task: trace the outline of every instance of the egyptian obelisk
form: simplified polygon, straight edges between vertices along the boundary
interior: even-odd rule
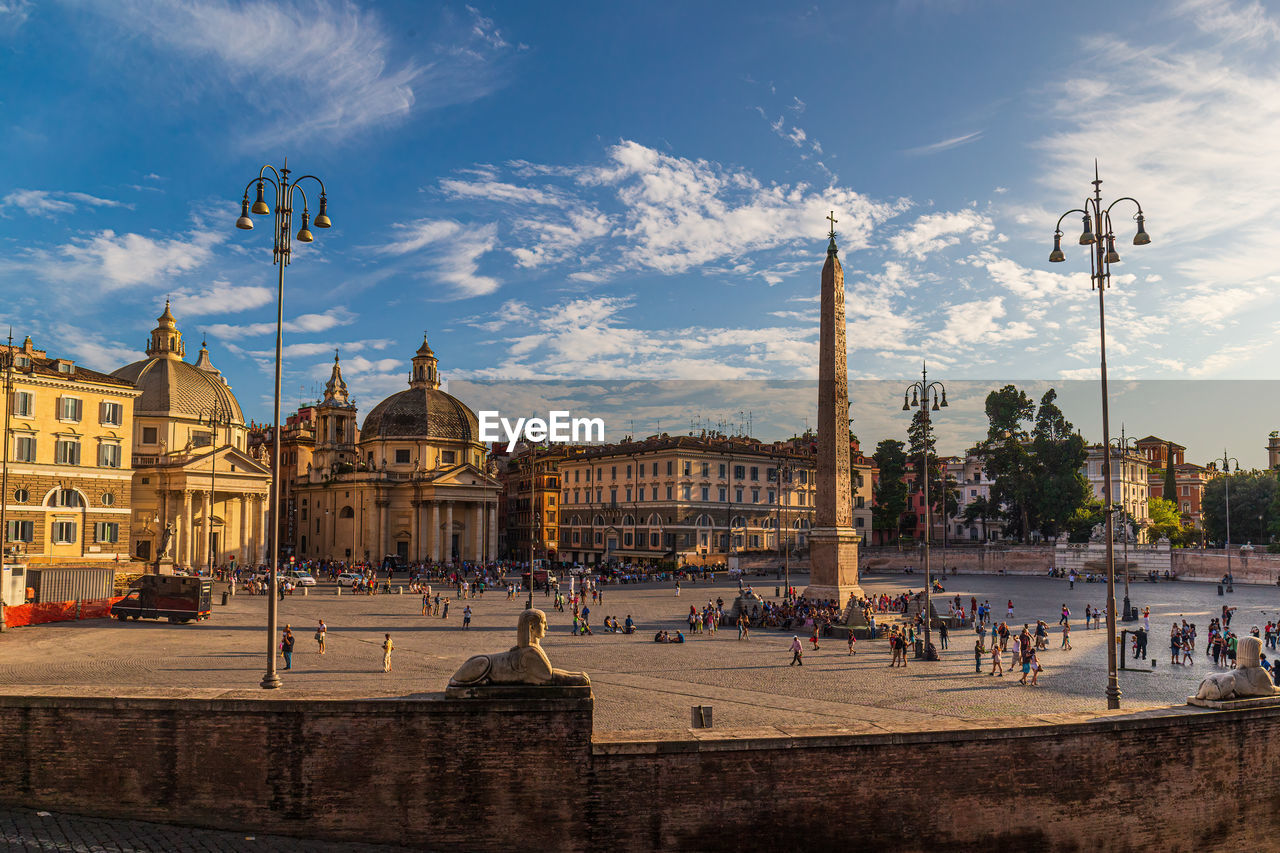
[[[836,244],[834,226],[836,220],[833,212],[828,218],[831,224],[827,257],[821,273],[821,304],[818,403],[818,452],[816,478],[817,489],[814,527],[810,536],[811,577],[805,596],[810,599],[833,599],[843,608],[847,605],[851,594],[861,597],[858,568],[858,545],[860,538],[853,528],[846,335],[844,278]]]

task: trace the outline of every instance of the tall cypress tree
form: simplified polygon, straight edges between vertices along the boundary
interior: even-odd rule
[[[1165,468],[1162,497],[1166,500],[1173,502],[1175,506],[1179,505],[1177,497],[1176,476],[1173,463],[1174,455],[1174,450],[1173,443],[1169,442],[1167,453],[1166,468]]]

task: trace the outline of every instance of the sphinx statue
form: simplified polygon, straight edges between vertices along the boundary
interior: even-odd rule
[[[477,688],[552,687],[590,687],[590,678],[584,673],[555,669],[540,644],[540,639],[546,635],[546,614],[537,608],[521,612],[517,628],[517,645],[508,651],[473,656],[462,664],[452,677],[446,690],[446,696],[469,696]]]
[[[1270,696],[1280,693],[1269,674],[1260,664],[1262,641],[1259,637],[1247,636],[1238,640],[1236,669],[1227,672],[1211,674],[1204,679],[1200,685],[1195,698],[1203,700],[1222,701],[1233,699]]]

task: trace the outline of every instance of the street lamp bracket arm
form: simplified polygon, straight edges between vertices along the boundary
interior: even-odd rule
[[[322,195],[327,193],[323,180],[316,176],[308,174],[297,178],[293,183],[295,187],[302,181],[309,179],[316,181],[319,184]]]
[[[262,182],[270,183],[278,192],[279,188],[279,183],[269,176],[260,175],[259,177],[252,179],[246,184],[245,191],[247,193],[249,189]]]
[[[1055,232],[1061,233],[1061,225],[1063,220],[1068,216],[1072,214],[1083,214],[1088,215],[1088,211],[1083,209],[1072,209],[1063,213],[1060,217],[1055,227]]]
[[[1135,216],[1144,214],[1143,213],[1140,202],[1138,202],[1134,197],[1123,197],[1115,199],[1106,209],[1109,218],[1110,210],[1122,201],[1132,201],[1137,208],[1137,212]]]

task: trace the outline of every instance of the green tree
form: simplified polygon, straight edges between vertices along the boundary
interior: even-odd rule
[[[1056,405],[1056,391],[1051,388],[1041,398],[1032,435],[1034,484],[1033,503],[1040,530],[1046,539],[1052,539],[1065,529],[1076,509],[1084,505],[1090,495],[1090,488],[1081,471],[1087,457],[1084,439],[1073,431],[1073,427]]]
[[[1187,545],[1188,531],[1183,524],[1177,505],[1174,501],[1162,498],[1149,498],[1148,503],[1150,521],[1149,528],[1151,540],[1157,540],[1162,537],[1169,539],[1172,544],[1179,546]]]
[[[987,538],[987,520],[998,515],[998,508],[993,507],[987,498],[980,496],[970,500],[966,505],[962,517],[966,524],[972,526],[976,523],[980,523],[984,538]]]
[[[1104,515],[1100,501],[1091,497],[1086,503],[1076,509],[1066,523],[1066,528],[1071,542],[1089,542],[1093,529],[1098,525],[1104,523]]]
[[[1174,503],[1176,508],[1177,500],[1177,496],[1176,473],[1173,462],[1174,456],[1174,450],[1172,442],[1170,442],[1167,449],[1167,457],[1163,485],[1163,497],[1168,500]]]
[[[1226,486],[1230,482],[1230,517],[1231,539],[1234,544],[1249,542],[1263,544],[1269,540],[1270,530],[1277,518],[1277,496],[1280,492],[1280,482],[1273,473],[1255,470],[1219,475],[1206,485],[1202,501],[1205,531],[1212,541],[1223,544],[1226,539]]]
[[[1032,399],[1013,385],[990,392],[986,399],[985,408],[989,423],[988,436],[978,447],[988,474],[993,481],[990,491],[991,501],[1008,521],[1005,532],[1016,534],[1024,543],[1032,525],[1033,502],[1036,490],[1036,470],[1029,448],[1029,436],[1024,425],[1034,417],[1035,409]]]
[[[874,488],[873,529],[891,531],[896,539],[901,524],[902,517],[906,510],[907,487],[904,479],[907,461],[903,442],[886,438],[878,443],[873,457],[879,470],[879,479]]]

